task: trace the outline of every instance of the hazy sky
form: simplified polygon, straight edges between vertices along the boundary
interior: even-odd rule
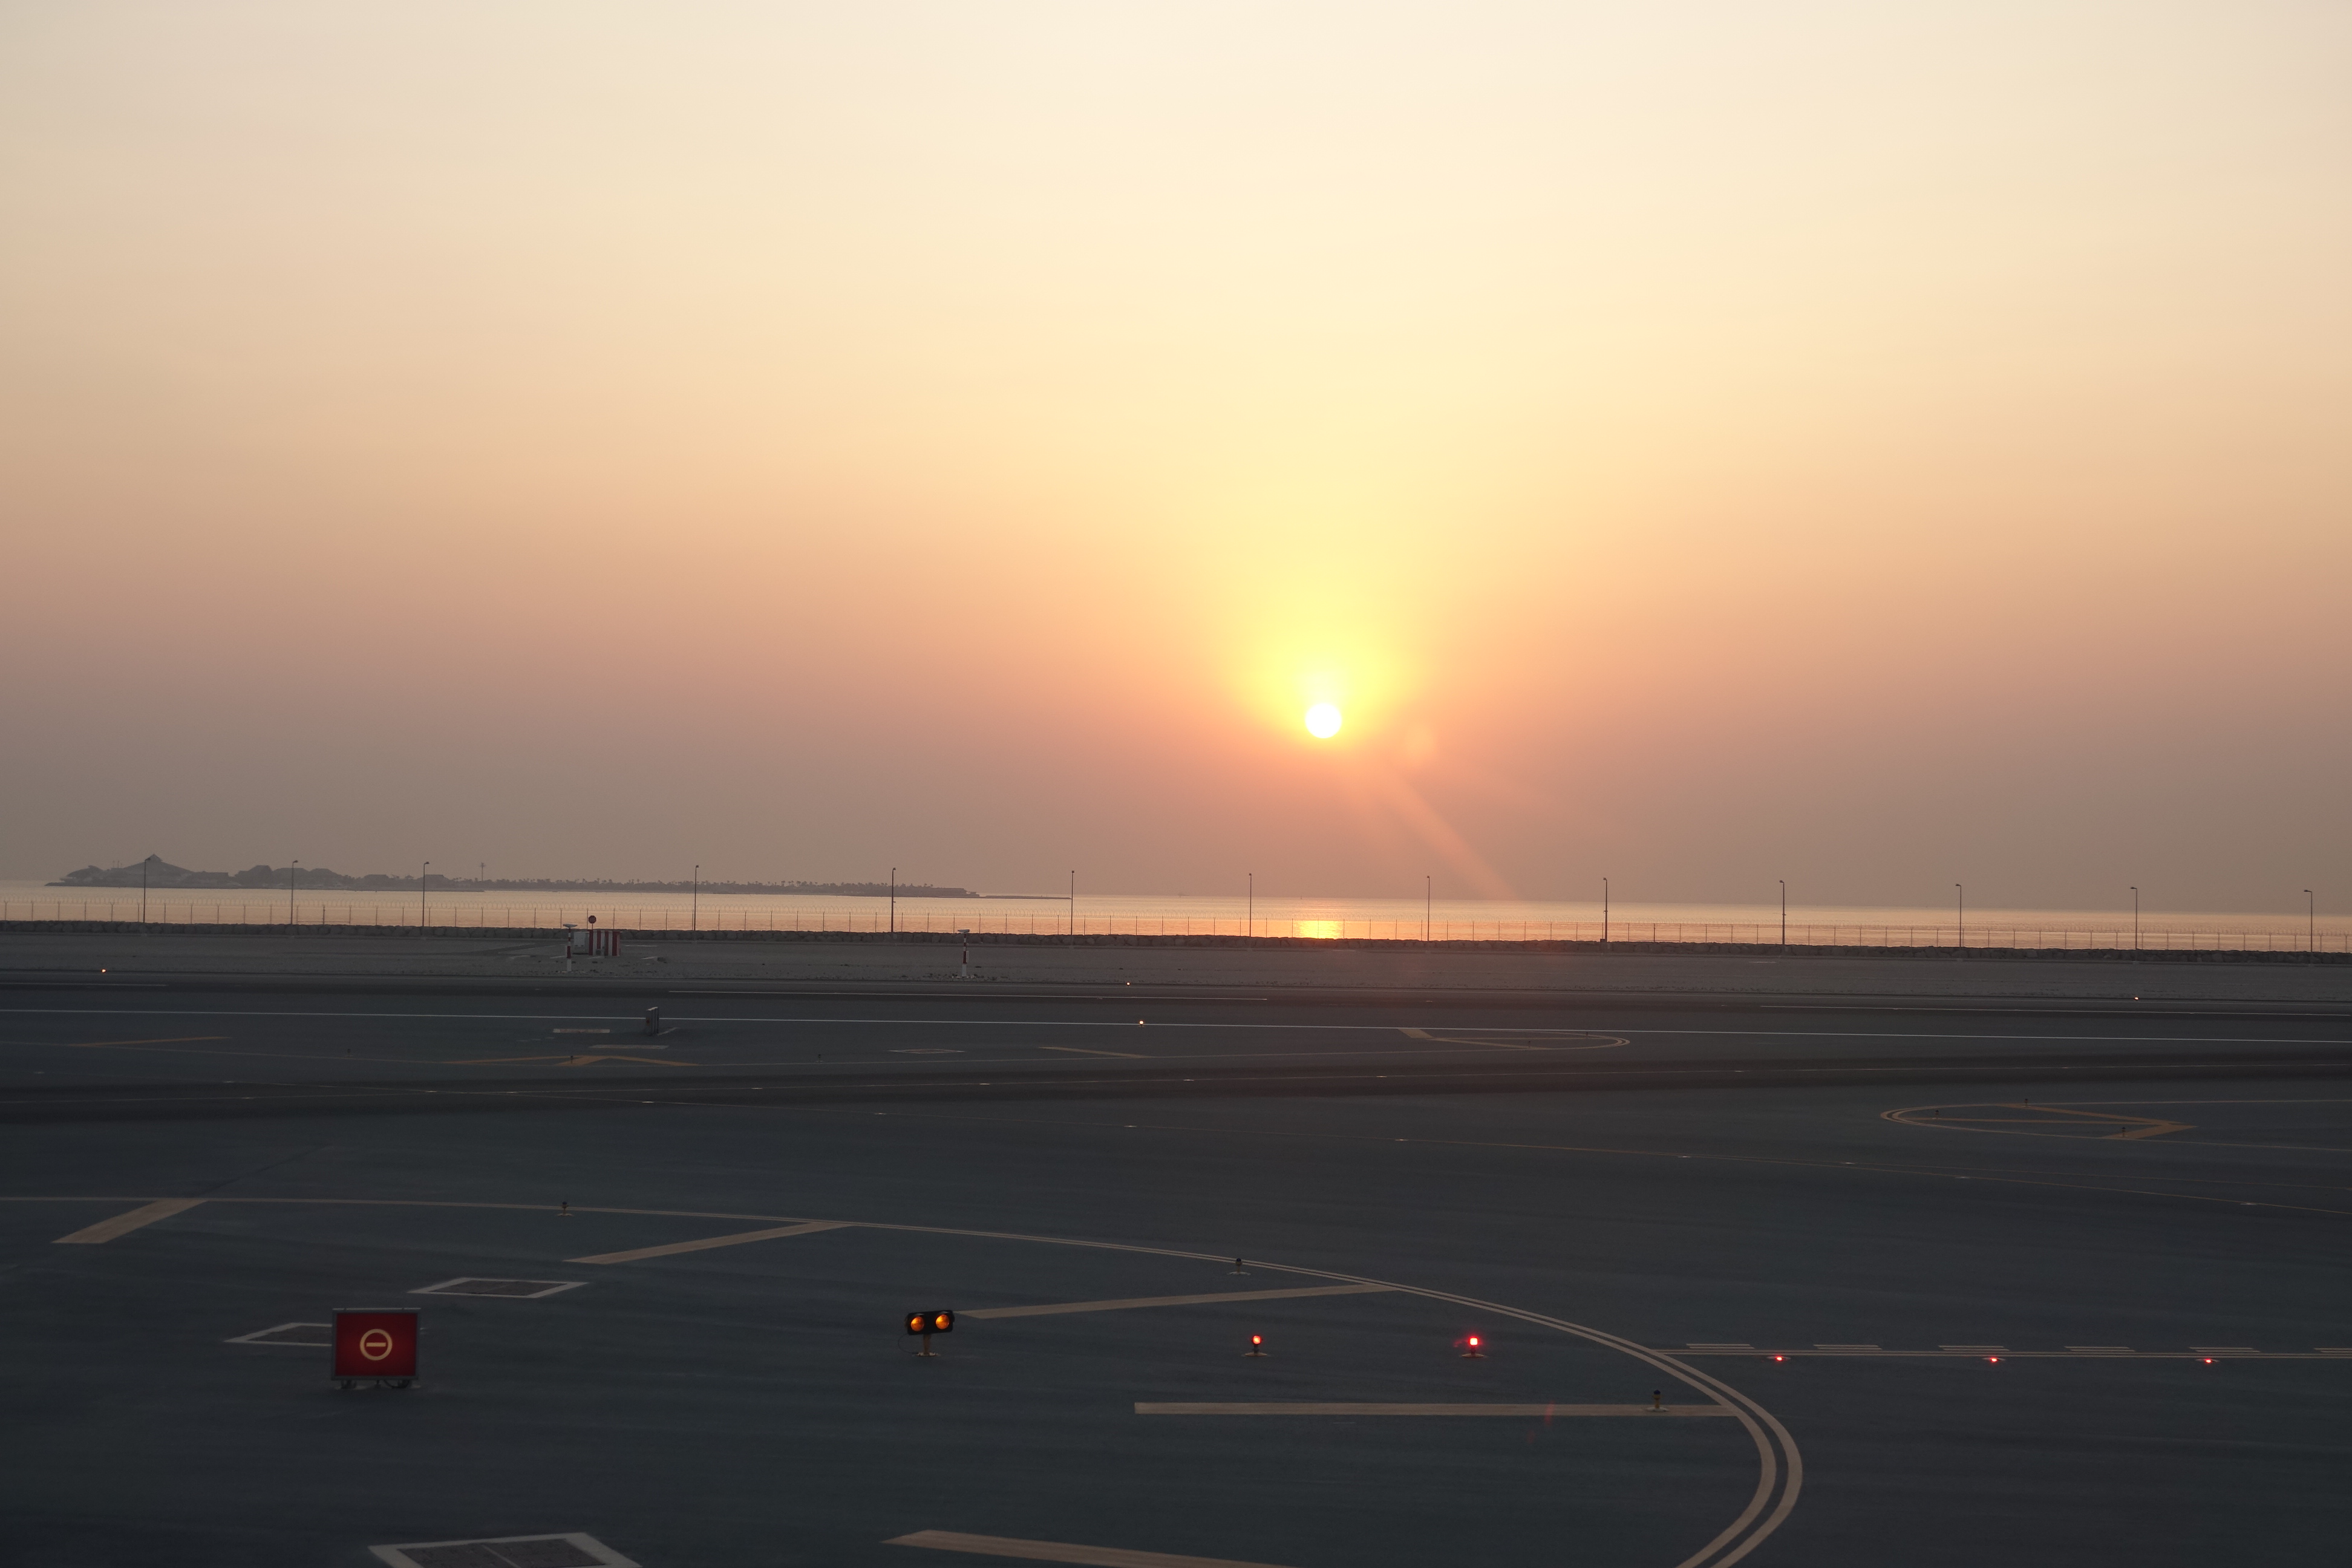
[[[913,877],[994,889],[1213,890],[1354,893],[1586,895],[1605,872],[1625,898],[1876,901],[2097,905],[2281,909],[2352,900],[2352,10],[2336,1],[1499,4],[161,4],[0,3],[0,514],[6,605],[5,876],[161,854],[189,866],[472,867],[513,875]],[[1328,698],[1347,723],[1318,742],[1299,716]]]

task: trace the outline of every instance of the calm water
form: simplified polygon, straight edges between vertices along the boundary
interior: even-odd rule
[[[1080,931],[1255,934],[1263,936],[1421,938],[1425,924],[1433,938],[1598,937],[1603,918],[1600,901],[1403,900],[1260,896],[1253,908],[1243,896],[1087,893],[1081,888],[1074,910]],[[888,900],[793,896],[653,894],[615,899],[583,895],[436,892],[425,906],[432,924],[553,927],[595,921],[632,929],[738,929],[888,930],[892,917]],[[1778,905],[1611,902],[1609,933],[1620,940],[1696,940],[1778,941],[1780,915]],[[1956,934],[1954,908],[1792,905],[1787,913],[1792,942],[1950,942]],[[1053,932],[1068,930],[1073,908],[1065,899],[900,900],[896,919],[901,930]],[[2040,945],[2030,933],[2066,933],[2079,945],[2129,945],[2133,915],[2119,910],[1969,909],[1966,924],[1970,942]],[[2141,939],[2265,938],[2277,946],[2302,945],[2307,926],[2303,912],[2231,913],[2143,908]],[[33,881],[0,880],[0,918],[138,920],[139,890],[52,889]],[[275,922],[287,919],[287,898],[256,891],[157,891],[149,894],[148,920],[168,923]],[[297,917],[305,923],[417,924],[418,899],[305,891],[297,897]],[[2334,951],[2352,943],[2352,919],[2322,913],[2315,923],[2321,948]]]

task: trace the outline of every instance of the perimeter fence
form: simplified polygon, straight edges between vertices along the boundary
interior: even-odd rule
[[[2063,927],[1838,924],[1757,922],[1588,921],[1224,918],[1176,915],[1070,915],[1051,910],[947,914],[932,910],[741,908],[715,905],[712,910],[630,909],[604,904],[492,905],[466,900],[404,903],[160,899],[104,900],[50,899],[0,901],[0,922],[62,922],[194,927],[544,931],[594,925],[632,933],[761,932],[919,933],[940,935],[1209,937],[1341,941],[1699,944],[1767,947],[2294,952],[2352,952],[2352,931]]]

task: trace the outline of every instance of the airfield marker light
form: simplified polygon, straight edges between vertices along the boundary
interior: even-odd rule
[[[1661,1390],[1654,1390],[1652,1410],[1656,1411],[1663,1411],[1663,1394]]]
[[[1463,1352],[1462,1359],[1486,1359],[1480,1337],[1475,1334],[1467,1337],[1465,1343],[1466,1347]]]
[[[1987,1358],[1990,1364],[1998,1364],[2000,1358],[1998,1356],[1990,1356]]]
[[[1234,1260],[1234,1266],[1231,1272],[1235,1275],[1243,1275],[1248,1272],[1243,1266],[1244,1260],[1237,1256]]]
[[[920,1335],[921,1346],[916,1353],[922,1357],[932,1357],[936,1353],[930,1348],[930,1336],[935,1332],[948,1332],[953,1331],[954,1314],[951,1310],[927,1310],[909,1312],[906,1318],[906,1331],[910,1335]]]
[[[1779,1354],[1777,1353],[1773,1355],[1772,1360],[1777,1363],[1785,1362],[1786,1358],[1785,1354]]]
[[[1261,1357],[1267,1353],[1263,1351],[1264,1336],[1259,1333],[1252,1333],[1250,1337],[1250,1349],[1244,1353],[1248,1357]]]
[[[2210,1356],[2203,1358],[2204,1364],[2214,1364],[2213,1358]]]
[[[560,1202],[559,1217],[572,1217],[567,1199]]]

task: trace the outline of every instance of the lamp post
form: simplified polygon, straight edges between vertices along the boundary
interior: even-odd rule
[[[1787,899],[1785,879],[1779,879],[1780,891],[1780,945],[1784,952],[1787,945]]]
[[[420,870],[420,940],[425,936],[427,926],[427,910],[426,900],[430,860],[426,860],[422,863]]]
[[[2141,945],[2140,931],[2139,890],[2135,884],[2130,889],[2133,897],[2133,917],[2134,950],[2138,951]]]
[[[2307,906],[2307,931],[2306,946],[2307,952],[2315,952],[2315,902],[2312,889],[2305,889]]]
[[[1073,942],[1075,937],[1075,868],[1069,870],[1068,919],[1068,930]]]
[[[1958,915],[1956,961],[1964,956],[1965,949],[1965,889],[1962,884],[1955,882],[1958,899]]]
[[[1248,938],[1255,939],[1254,897],[1254,870],[1245,874],[1247,878],[1245,896],[1245,932]]]
[[[148,893],[150,867],[156,858],[152,853],[142,861],[142,889],[141,923],[143,927],[148,921]]]
[[[895,879],[896,869],[895,866],[890,869],[889,879],[889,930],[892,934],[896,932],[895,911]]]
[[[1604,876],[1601,879],[1603,883],[1604,893],[1603,905],[1603,936],[1602,940],[1604,947],[1610,945],[1610,890],[1609,879]]]
[[[1425,873],[1424,944],[1432,941],[1433,905],[1433,876]]]
[[[690,934],[698,930],[698,863],[695,863],[690,882]]]
[[[291,930],[297,923],[295,892],[299,865],[299,857],[289,866],[289,925]]]

